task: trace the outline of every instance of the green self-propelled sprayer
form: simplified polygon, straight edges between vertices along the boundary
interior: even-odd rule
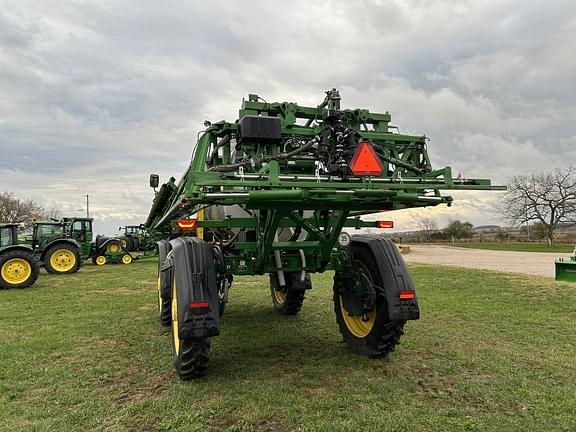
[[[305,291],[312,288],[310,273],[334,270],[334,308],[339,327],[345,341],[356,352],[374,357],[384,357],[398,345],[406,320],[419,319],[419,308],[413,283],[397,248],[389,240],[365,236],[350,236],[342,229],[386,226],[382,221],[363,221],[360,216],[390,210],[451,204],[453,197],[441,195],[441,190],[502,190],[488,180],[453,178],[450,167],[433,170],[426,149],[426,137],[392,133],[390,113],[376,114],[364,109],[340,109],[340,93],[333,88],[318,107],[306,107],[287,102],[269,103],[254,94],[243,101],[237,122],[207,123],[196,145],[190,166],[178,184],[173,177],[157,191],[145,228],[158,241],[159,259],[158,282],[158,308],[161,323],[171,326],[174,363],[181,379],[195,378],[206,371],[211,338],[220,334],[220,321],[234,275],[269,275],[273,306],[278,313],[295,315],[303,305]],[[151,175],[150,185],[156,189],[159,184],[158,175]]]

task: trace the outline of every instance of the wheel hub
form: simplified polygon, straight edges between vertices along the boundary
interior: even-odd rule
[[[349,313],[353,315],[360,315],[365,316],[375,307],[375,290],[372,282],[363,272],[354,270],[344,275],[341,281],[341,296],[344,306]]]
[[[374,326],[376,318],[376,294],[374,285],[369,275],[369,271],[364,264],[358,261],[353,261],[354,268],[343,274],[340,280],[340,306],[344,322],[349,332],[357,338],[364,338],[371,332]]]
[[[60,271],[67,271],[71,269],[75,264],[76,260],[74,254],[70,251],[66,249],[60,249],[53,253],[50,258],[50,263],[55,270]]]
[[[2,266],[2,277],[7,283],[12,284],[18,284],[23,282],[27,280],[30,276],[32,271],[31,267],[29,263],[23,259],[16,258],[8,261]]]

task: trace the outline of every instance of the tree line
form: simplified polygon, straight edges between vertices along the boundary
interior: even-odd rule
[[[556,232],[559,226],[571,226],[576,225],[576,167],[571,165],[564,169],[559,169],[546,173],[513,176],[507,183],[507,190],[501,200],[502,219],[514,227],[522,227],[529,238],[546,239],[549,246],[553,246]],[[451,220],[446,228],[439,230],[435,221],[430,218],[422,218],[419,222],[419,229],[425,239],[430,240],[454,240],[473,237],[473,224],[457,220]]]
[[[3,192],[0,195],[0,223],[14,223],[27,225],[31,224],[34,220],[45,219],[58,216],[58,211],[54,210],[48,210],[43,207],[31,199],[26,200],[18,199],[13,193]]]

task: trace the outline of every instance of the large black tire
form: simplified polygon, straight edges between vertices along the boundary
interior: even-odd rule
[[[162,295],[162,287],[168,284],[169,291],[171,294],[172,272],[173,272],[172,268],[166,270],[162,272],[161,267],[162,263],[165,259],[168,253],[169,247],[169,243],[163,239],[162,241],[158,243],[158,255],[157,290],[157,308],[159,321],[162,325],[167,327],[171,326],[172,319],[171,318],[171,297],[163,298]]]
[[[168,277],[171,281],[172,270],[168,270],[160,273],[160,268],[158,270],[159,275],[158,278],[158,315],[160,323],[164,326],[171,326],[172,319],[171,318],[171,299],[166,299],[162,297],[161,292],[161,287],[164,282],[164,278]],[[160,261],[158,266],[160,267]]]
[[[176,370],[179,376],[182,380],[188,380],[200,377],[208,370],[210,342],[209,338],[181,339],[178,334],[179,330],[177,309],[178,311],[178,297],[174,282],[172,282],[171,324],[171,335],[173,363]]]
[[[171,300],[163,299],[160,294],[160,289],[158,292],[158,316],[159,320],[162,325],[167,327],[171,325]]]
[[[378,269],[377,261],[369,248],[359,244],[352,243],[351,247],[352,257],[352,267],[368,297],[372,299],[373,307],[369,312],[363,314],[358,312],[358,303],[363,304],[356,294],[345,294],[334,284],[334,308],[338,325],[344,340],[353,351],[371,357],[384,357],[395,349],[403,333],[404,321],[394,322],[389,319],[388,307],[381,273]],[[350,313],[349,308],[355,310]]]
[[[79,271],[81,260],[80,253],[77,247],[67,243],[59,243],[49,248],[44,255],[44,266],[49,274],[71,274]]]
[[[135,250],[134,248],[133,239],[130,237],[125,237],[127,238],[123,239],[125,249],[130,252]]]
[[[305,290],[292,290],[292,283],[293,279],[291,273],[285,273],[285,277],[286,285],[282,288],[279,283],[277,274],[271,272],[270,277],[270,288],[273,305],[276,312],[283,315],[296,315],[301,310],[305,297]]]
[[[8,250],[0,254],[0,289],[18,288],[19,289],[28,287],[34,284],[38,277],[39,271],[39,267],[31,252],[20,250]]]

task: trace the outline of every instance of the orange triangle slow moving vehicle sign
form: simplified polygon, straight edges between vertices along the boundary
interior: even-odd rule
[[[367,141],[360,142],[352,159],[350,165],[351,170],[353,174],[358,176],[381,175],[383,168],[383,166],[372,145]]]

